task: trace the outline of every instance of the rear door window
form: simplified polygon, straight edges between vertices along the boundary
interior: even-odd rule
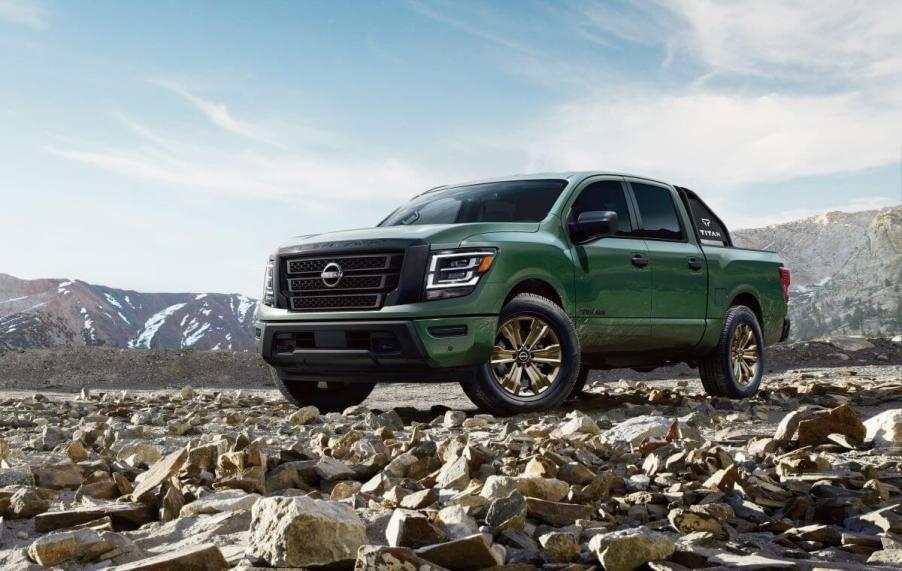
[[[634,230],[631,221],[627,199],[621,182],[616,180],[603,180],[591,184],[583,189],[573,204],[571,211],[571,220],[576,221],[579,215],[585,212],[598,211],[612,211],[618,214],[618,230],[615,235],[632,235]]]
[[[630,182],[635,197],[641,222],[638,233],[641,237],[667,240],[683,240],[684,236],[671,191],[667,188],[650,184]]]

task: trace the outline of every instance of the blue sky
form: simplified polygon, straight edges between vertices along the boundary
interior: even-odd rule
[[[612,169],[659,177],[697,190],[735,227],[753,227],[837,209],[863,209],[899,204],[902,187],[902,2],[777,2],[768,1],[552,2],[157,2],[0,0],[0,271],[23,277],[73,277],[113,286],[150,291],[221,291],[258,295],[264,259],[277,243],[291,235],[371,225],[408,197],[430,186],[510,173],[579,169]]]

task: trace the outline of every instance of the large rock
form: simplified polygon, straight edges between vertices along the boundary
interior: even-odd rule
[[[513,492],[507,497],[494,500],[490,505],[487,513],[485,519],[486,524],[492,528],[494,533],[506,530],[519,530],[523,528],[525,524],[527,512],[525,498],[518,492]]]
[[[344,462],[330,457],[323,457],[315,466],[315,471],[321,480],[329,482],[353,478],[356,474]]]
[[[98,545],[105,542],[94,529],[80,529],[77,530],[50,534],[36,539],[28,548],[29,557],[40,565],[51,566],[83,556],[90,550],[94,550]]]
[[[111,503],[60,511],[45,512],[36,516],[34,521],[36,532],[46,532],[78,525],[106,517],[110,517],[113,527],[116,531],[135,529],[151,520],[153,514],[151,508],[143,504],[129,503]]]
[[[672,419],[660,416],[640,416],[628,419],[605,431],[601,435],[603,440],[610,443],[621,442],[632,444],[637,444],[646,439],[655,438],[664,438],[668,433],[673,423]]]
[[[688,509],[678,508],[671,510],[668,515],[668,519],[675,530],[682,535],[686,535],[697,532],[709,532],[718,540],[726,540],[730,537],[723,523],[733,516],[733,510],[724,504],[705,504],[692,506]]]
[[[564,499],[569,491],[569,486],[566,482],[553,478],[531,477],[519,477],[516,482],[518,491],[524,496],[555,502]]]
[[[353,571],[444,571],[445,568],[434,564],[420,557],[410,548],[373,545],[364,545],[358,551]]]
[[[188,517],[198,515],[211,514],[230,511],[243,510],[248,510],[252,508],[261,497],[259,494],[247,494],[239,490],[224,490],[207,495],[193,502],[187,504],[182,507],[179,513],[179,517]]]
[[[177,474],[187,459],[188,455],[187,448],[181,448],[156,462],[145,472],[139,475],[136,479],[136,486],[131,496],[133,501],[146,501],[156,489],[161,484],[172,476]]]
[[[801,420],[798,427],[798,447],[811,446],[831,442],[828,436],[832,434],[839,434],[844,435],[859,443],[864,440],[866,432],[864,425],[856,412],[849,406],[844,404],[826,412],[821,412],[808,419]]]
[[[33,486],[35,483],[35,477],[30,467],[26,465],[19,465],[8,468],[0,468],[0,488],[11,486]]]
[[[186,547],[115,567],[115,571],[220,571],[230,567],[219,548],[211,542],[199,545]]]
[[[331,564],[355,559],[360,546],[366,543],[366,530],[363,523],[351,507],[337,502],[311,499],[307,497],[273,497],[262,499],[256,503],[252,511],[252,520],[246,556],[250,561],[278,567],[301,567]]]
[[[892,409],[881,412],[864,422],[865,432],[865,441],[872,444],[876,447],[897,447],[902,446],[902,409]]]
[[[65,460],[59,461],[51,461],[38,465],[32,466],[32,470],[36,484],[40,487],[54,489],[77,489],[84,481],[84,477],[80,468],[67,458]]]
[[[580,545],[575,535],[569,532],[549,532],[539,536],[539,543],[545,551],[545,555],[551,562],[564,563],[575,560],[579,555],[581,550]]]
[[[403,547],[416,548],[443,542],[447,537],[445,533],[430,521],[427,516],[415,511],[403,509],[395,509],[388,523],[385,534],[388,544],[393,547]]]
[[[245,536],[241,542],[246,542],[246,535],[251,523],[251,510],[242,510],[201,516],[181,517],[166,523],[145,526],[128,534],[140,547],[158,552],[164,549],[170,549],[210,542],[221,544],[226,537],[240,535]]]
[[[536,498],[527,498],[526,503],[527,513],[530,518],[538,519],[547,523],[553,526],[560,527],[571,524],[577,519],[587,519],[591,517],[592,509],[583,505],[549,501]]]
[[[12,518],[30,518],[35,516],[48,510],[50,506],[50,501],[40,497],[33,488],[21,488],[11,497],[8,513]]]
[[[416,550],[416,554],[426,560],[453,571],[467,571],[497,566],[503,564],[503,557],[500,551],[493,549],[485,535],[481,534],[476,534],[467,537],[443,543],[425,547]]]
[[[441,509],[438,513],[438,518],[451,538],[458,539],[464,538],[478,533],[479,527],[475,519],[467,513],[466,509],[459,505],[452,505]]]
[[[569,436],[579,434],[591,434],[589,435],[599,434],[601,430],[593,419],[584,413],[578,411],[574,411],[566,416],[569,420],[561,426],[561,433],[565,436]]]
[[[785,415],[778,425],[773,436],[773,441],[779,446],[785,446],[793,439],[798,429],[802,416],[801,411],[795,410]]]
[[[826,339],[826,342],[840,350],[850,352],[875,349],[875,345],[865,338],[864,337],[846,336],[833,336]]]
[[[667,536],[644,528],[633,528],[619,531],[595,535],[589,542],[589,549],[594,553],[606,571],[631,571],[649,562],[663,560],[668,558],[675,552],[675,545]]]
[[[446,462],[442,467],[436,481],[437,485],[442,488],[460,490],[464,489],[469,482],[470,476],[468,463],[466,458],[461,456],[453,460]]]
[[[513,491],[517,491],[518,487],[516,478],[508,476],[491,475],[486,479],[480,494],[483,497],[487,499],[498,499],[506,497]]]
[[[299,409],[290,415],[287,420],[290,424],[298,426],[309,424],[319,417],[320,412],[316,406],[307,406]]]

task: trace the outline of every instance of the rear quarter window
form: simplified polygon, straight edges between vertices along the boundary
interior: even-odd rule
[[[699,239],[703,244],[719,246],[729,246],[729,240],[725,229],[721,226],[713,212],[697,199],[689,197],[688,200],[690,213],[694,224],[698,232]]]

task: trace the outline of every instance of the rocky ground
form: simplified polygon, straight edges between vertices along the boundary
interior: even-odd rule
[[[796,346],[794,360],[774,355],[771,372],[757,397],[743,402],[707,398],[690,370],[672,370],[666,380],[624,372],[594,376],[589,396],[550,413],[499,419],[477,413],[455,386],[381,386],[364,405],[331,414],[289,407],[273,390],[175,388],[163,390],[6,391],[0,394],[0,569],[123,569],[338,568],[411,570],[544,569],[869,569],[902,567],[902,367],[895,344],[882,340],[865,349],[848,344]]]

